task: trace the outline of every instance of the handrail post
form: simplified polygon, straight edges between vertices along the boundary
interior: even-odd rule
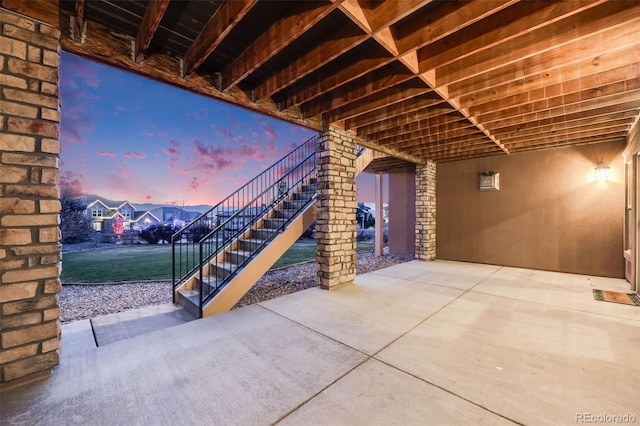
[[[200,280],[199,293],[199,318],[203,318],[203,291],[204,287],[203,270],[203,239],[199,243],[200,252],[199,250],[199,276]]]

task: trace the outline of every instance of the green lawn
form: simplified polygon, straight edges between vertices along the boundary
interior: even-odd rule
[[[63,267],[61,279],[65,283],[96,283],[126,281],[164,279],[171,279],[171,245],[131,245],[129,246],[115,246],[111,248],[90,250],[63,254]],[[272,269],[315,259],[316,244],[307,242],[297,242],[274,265]],[[371,251],[375,248],[373,243],[364,243],[360,242],[357,249],[358,252]]]

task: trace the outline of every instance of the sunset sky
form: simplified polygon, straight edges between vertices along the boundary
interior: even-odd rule
[[[80,193],[98,195],[116,200],[128,200],[135,203],[153,202],[180,205],[215,204],[307,139],[314,135],[315,131],[185,91],[71,55],[63,53],[61,57],[61,156],[61,186],[70,186]],[[362,174],[358,179],[358,201],[373,201],[373,175]]]

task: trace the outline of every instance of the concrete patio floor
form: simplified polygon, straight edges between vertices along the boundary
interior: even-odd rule
[[[293,425],[374,424],[576,424],[597,416],[605,421],[621,415],[640,423],[640,307],[595,301],[591,289],[629,291],[625,280],[445,261],[427,262],[415,261],[358,276],[354,284],[329,292],[314,288],[216,316],[194,321],[62,356],[61,364],[48,379],[1,389],[0,424],[94,425],[173,424],[289,424]]]

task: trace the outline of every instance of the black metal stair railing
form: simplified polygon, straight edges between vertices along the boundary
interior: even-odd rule
[[[264,247],[315,199],[316,147],[318,136],[314,136],[271,166],[235,192],[172,236],[172,265],[174,304],[176,289],[184,282],[197,273],[199,288],[199,306],[201,311],[204,304],[213,297],[236,272]]]

